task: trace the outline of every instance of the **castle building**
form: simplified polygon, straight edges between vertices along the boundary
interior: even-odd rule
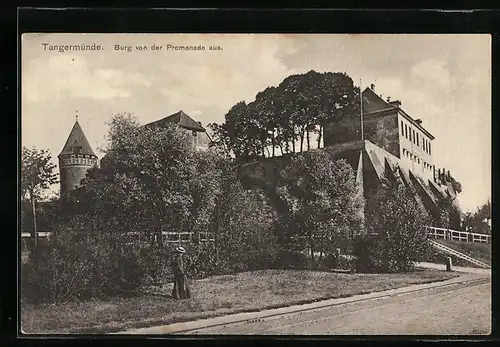
[[[440,216],[439,202],[440,198],[447,197],[455,198],[456,194],[451,183],[451,174],[444,169],[436,169],[433,158],[433,154],[435,137],[423,127],[422,120],[413,118],[403,110],[401,102],[383,98],[375,93],[375,85],[362,91],[362,123],[360,113],[345,116],[342,120],[332,122],[324,127],[324,150],[328,152],[333,160],[345,159],[355,171],[358,182],[362,188],[365,199],[369,202],[384,185],[388,176],[396,177],[412,194],[420,208],[436,218]],[[242,177],[249,182],[249,186],[256,185],[266,188],[266,182],[273,182],[288,160],[286,156],[263,159],[253,163],[245,164],[240,168]]]
[[[204,150],[208,149],[212,141],[205,128],[200,124],[202,123],[196,121],[181,110],[173,114],[158,120],[143,125],[143,127],[150,128],[159,128],[167,126],[167,124],[175,124],[178,131],[182,131],[188,133],[191,137],[196,150]],[[101,160],[101,167],[106,167],[113,159],[113,151],[109,151]]]
[[[162,127],[167,124],[172,123],[177,125],[177,129],[188,133],[192,136],[194,145],[197,150],[203,150],[208,149],[211,142],[210,136],[208,134],[205,128],[201,124],[201,122],[197,122],[181,110],[171,115],[156,121],[149,123],[143,126],[152,128],[155,127]]]
[[[98,163],[98,159],[88,141],[77,119],[74,124],[72,129],[60,154],[58,154],[60,175],[60,196],[62,200],[66,199],[70,194],[81,186],[81,181],[86,175],[87,171]]]

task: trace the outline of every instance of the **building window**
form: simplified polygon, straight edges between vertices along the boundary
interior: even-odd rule
[[[421,159],[417,158],[417,163],[420,164],[420,160]]]
[[[415,144],[415,130],[413,130],[413,141]]]
[[[197,131],[193,130],[192,132],[192,136],[195,137],[197,137]]]
[[[416,135],[417,146],[419,146],[419,136],[418,131]]]
[[[412,141],[412,131],[410,127],[409,132],[409,140]]]
[[[428,152],[431,156],[431,145],[429,142],[428,147]]]
[[[401,120],[401,133],[404,137],[404,135],[403,120],[402,122]]]
[[[406,123],[405,126],[405,137],[408,138],[408,128]]]

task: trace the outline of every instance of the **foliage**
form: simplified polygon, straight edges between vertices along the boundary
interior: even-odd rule
[[[438,198],[437,205],[440,212],[439,219],[433,221],[435,226],[457,230],[461,229],[461,213],[460,209],[455,200],[450,197],[451,196],[445,195],[447,196],[439,196]]]
[[[54,197],[46,201],[41,201],[36,205],[36,209],[37,227],[38,231],[50,231],[52,227],[57,221],[60,217],[60,202],[58,197]],[[21,228],[23,232],[32,232],[34,227],[33,222],[32,204],[29,200],[25,199],[21,201],[20,211],[21,213]]]
[[[307,255],[301,252],[295,251],[285,250],[281,250],[277,255],[275,263],[275,267],[279,269],[289,269],[300,270],[307,269],[309,266],[308,258]]]
[[[421,210],[409,192],[396,180],[387,180],[388,186],[379,191],[375,197],[375,201],[367,210],[367,226],[368,234],[373,236],[362,237],[357,240],[354,247],[353,253],[358,259],[358,271],[404,272],[413,269],[413,261],[419,261],[431,249],[428,241],[426,227],[429,217],[425,211]]]
[[[307,73],[288,76],[276,87],[269,87],[258,93],[254,101],[249,104],[242,102],[235,104],[225,116],[225,123],[219,125],[214,123],[210,125],[216,145],[231,153],[240,161],[248,161],[267,156],[275,156],[277,147],[283,154],[294,153],[298,143],[301,152],[306,149],[311,149],[311,134],[317,134],[317,148],[321,146],[324,127],[327,123],[341,119],[347,115],[356,113],[358,108],[359,88],[355,87],[351,78],[346,73],[319,73],[311,70]]]
[[[23,146],[21,156],[21,176],[20,185],[21,201],[28,199],[32,208],[30,217],[33,228],[31,231],[35,241],[37,240],[36,235],[37,230],[36,215],[36,201],[42,199],[43,191],[49,188],[53,184],[58,183],[57,175],[54,171],[56,166],[50,162],[52,158],[48,150],[44,149],[39,150],[35,148],[30,149]],[[22,208],[21,213],[22,219],[26,219],[27,215],[26,210]]]
[[[491,227],[488,221],[491,221],[492,216],[491,203],[489,200],[486,203],[479,207],[474,213],[468,212],[463,215],[463,228],[472,232],[476,233],[491,234]]]
[[[51,185],[57,183],[57,175],[53,170],[57,167],[51,163],[52,158],[49,151],[45,149],[28,148],[23,146],[21,156],[21,179],[20,183],[21,193],[21,199],[29,198],[30,200],[34,199],[38,200],[42,198],[43,190],[50,188]]]
[[[137,254],[131,249],[124,247],[115,233],[89,229],[89,222],[85,216],[73,217],[70,223],[63,223],[57,226],[47,244],[42,244],[35,248],[35,252],[30,257],[28,264],[24,266],[21,271],[22,282],[21,287],[24,300],[35,302],[49,302],[58,303],[64,301],[78,299],[84,300],[94,297],[114,296],[130,292],[136,289],[141,283],[144,273],[140,267]]]
[[[332,160],[326,151],[310,151],[292,157],[290,163],[282,172],[279,187],[279,193],[288,206],[288,214],[282,217],[287,227],[293,227],[282,231],[284,234],[279,235],[281,243],[286,248],[294,247],[300,249],[306,244],[310,250],[313,261],[315,252],[328,253],[333,250],[338,239],[350,239],[356,234],[363,230],[363,216],[364,200],[352,169],[345,160]]]

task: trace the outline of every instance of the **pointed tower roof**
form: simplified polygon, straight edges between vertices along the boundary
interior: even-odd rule
[[[85,135],[77,119],[74,125],[64,146],[59,156],[66,154],[78,154],[91,155],[96,156]]]

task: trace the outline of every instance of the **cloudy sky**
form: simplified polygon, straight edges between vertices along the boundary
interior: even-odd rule
[[[288,75],[312,70],[348,72],[358,86],[361,78],[363,88],[374,82],[377,93],[402,101],[402,108],[412,116],[423,120],[423,126],[435,136],[433,155],[436,167],[446,167],[464,186],[463,192],[458,196],[464,210],[474,210],[490,198],[491,183],[491,43],[488,35],[221,35],[28,34],[22,37],[22,145],[48,149],[57,157],[74,123],[77,110],[79,121],[97,155],[102,156],[98,149],[106,145],[107,121],[117,112],[131,112],[144,124],[182,110],[205,125],[211,122],[222,122],[229,108],[239,101],[252,101],[257,93],[268,86],[276,86]],[[45,49],[43,43],[51,45],[100,44],[104,50],[58,52]],[[206,51],[165,51],[165,45],[205,45]],[[131,52],[115,49],[115,45],[131,48]],[[162,50],[151,51],[151,45],[164,46]],[[209,51],[211,45],[220,46],[223,50]],[[147,45],[148,51],[135,49],[140,45]]]

